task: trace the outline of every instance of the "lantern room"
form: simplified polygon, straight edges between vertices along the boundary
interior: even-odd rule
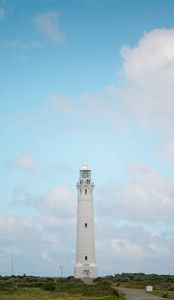
[[[90,183],[91,179],[91,170],[87,163],[84,163],[81,169],[80,170],[80,183]]]

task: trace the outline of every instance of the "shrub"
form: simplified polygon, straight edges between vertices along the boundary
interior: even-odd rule
[[[99,279],[101,280],[98,280],[97,285],[99,285],[110,286],[112,283],[112,281],[103,279]]]
[[[42,287],[42,289],[46,290],[51,291],[55,290],[55,285],[53,284],[44,284]]]

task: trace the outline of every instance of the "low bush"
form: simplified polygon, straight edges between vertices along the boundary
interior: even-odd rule
[[[53,284],[44,284],[42,287],[42,289],[49,291],[52,291],[56,289],[55,285]]]

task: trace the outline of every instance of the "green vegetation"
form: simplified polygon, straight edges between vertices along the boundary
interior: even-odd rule
[[[155,295],[161,297],[166,291],[168,292],[167,299],[174,299],[174,275],[159,275],[155,274],[135,273],[124,273],[120,274],[116,274],[113,276],[104,277],[113,282],[118,286],[128,288],[133,288],[144,289],[145,291],[146,286],[149,285],[153,286],[154,291],[149,293],[150,294]]]
[[[164,290],[156,290],[152,292],[147,293],[149,294],[157,296],[162,297],[163,293],[164,295]],[[168,292],[167,300],[168,299],[174,299],[174,292]],[[165,297],[164,298],[165,300]]]
[[[116,287],[118,286],[128,288],[137,288],[144,289],[148,285],[152,285],[154,290],[151,294],[161,297],[164,292],[168,292],[167,299],[174,299],[174,275],[162,275],[138,273],[123,273],[102,277],[104,278],[99,277],[93,281],[93,285],[86,285],[80,280],[73,278],[75,277],[61,278],[27,276],[8,276],[0,277],[0,299],[5,300],[42,300],[40,299],[47,300],[97,300],[101,299],[108,300],[114,300],[118,299],[116,295]],[[118,290],[120,296],[119,299],[124,299],[123,294]]]
[[[163,297],[162,296],[164,292],[165,291],[163,291],[158,290],[153,292],[147,293],[155,296]],[[168,299],[174,299],[174,292],[168,292],[167,300]]]
[[[117,298],[114,290],[111,286],[111,281],[99,279],[94,285],[88,285],[84,284],[81,280],[74,279],[73,277],[63,278],[38,277],[30,276],[6,276],[4,277],[0,277],[0,299],[5,300],[32,300],[36,299],[38,300],[43,299],[47,300],[51,299],[62,300],[84,300],[89,299],[93,300],[102,299],[109,300],[113,300]],[[124,299],[123,298],[120,292],[120,299]]]
[[[155,274],[135,273],[123,273],[121,274],[116,274],[113,276],[106,276],[105,279],[107,279],[121,286],[129,288],[140,288],[144,289],[148,285],[152,285],[155,290],[172,291],[174,291],[174,275],[159,275]]]

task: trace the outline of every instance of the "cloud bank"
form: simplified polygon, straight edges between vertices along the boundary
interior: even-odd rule
[[[11,167],[17,168],[21,170],[29,172],[33,172],[37,170],[37,165],[33,158],[33,154],[31,153],[28,153],[21,155],[15,158],[13,161],[9,162],[8,166]]]
[[[59,27],[59,17],[58,13],[53,11],[54,12],[47,12],[43,14],[37,15],[34,19],[35,22],[39,30],[46,36],[53,41],[59,43],[59,44],[63,42],[64,38],[64,34],[60,32]]]
[[[173,223],[174,197],[174,176],[164,176],[149,166],[139,163],[133,163],[126,166],[129,175],[125,183],[121,185],[116,184],[115,182],[111,182],[106,186],[99,190],[100,206],[98,203],[97,210],[106,218],[116,218],[117,220],[121,219],[144,224],[153,224],[157,222]]]

